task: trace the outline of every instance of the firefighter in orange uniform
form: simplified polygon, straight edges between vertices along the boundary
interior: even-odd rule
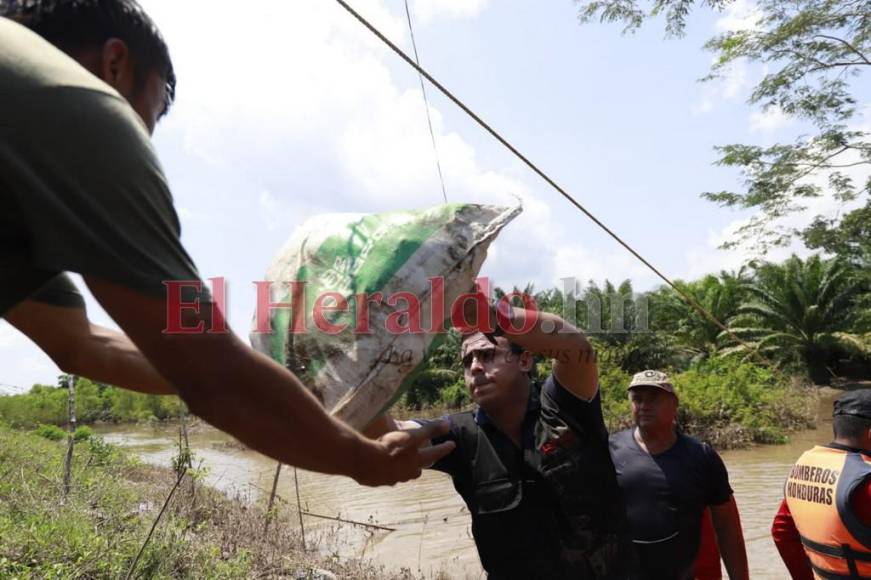
[[[834,441],[828,445],[816,446],[803,454],[791,470],[784,488],[785,499],[772,527],[775,542],[793,578],[842,579],[871,578],[871,388],[846,393],[835,402],[833,416]]]

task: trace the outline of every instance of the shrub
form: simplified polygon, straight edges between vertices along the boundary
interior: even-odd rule
[[[35,430],[35,434],[51,441],[59,441],[67,437],[67,433],[59,427],[55,425],[48,425],[42,424]]]
[[[631,380],[631,375],[619,368],[600,369],[599,378],[600,397],[604,419],[608,428],[611,433],[627,428],[632,423],[627,388]]]
[[[118,455],[118,450],[110,444],[106,443],[104,439],[97,435],[93,435],[87,439],[88,449],[88,456],[87,465],[105,466],[117,461]]]
[[[441,390],[439,397],[439,402],[441,405],[451,409],[457,409],[468,405],[471,401],[468,389],[465,385],[464,381],[461,379],[457,381]]]
[[[443,389],[456,383],[458,379],[458,373],[450,369],[428,368],[415,373],[411,378],[411,384],[404,396],[405,406],[414,409],[419,409],[432,405],[440,400],[440,394]]]
[[[78,421],[84,425],[100,420],[121,422],[144,421],[152,417],[156,420],[172,419],[179,415],[182,402],[177,396],[148,395],[93,382],[80,376],[76,381],[76,407]],[[68,389],[42,385],[34,385],[29,393],[9,396],[0,396],[0,419],[17,428],[34,429],[41,424],[65,425],[68,420]]]
[[[76,442],[80,442],[88,440],[94,436],[93,430],[87,426],[83,425],[76,428],[73,437]]]
[[[673,380],[681,402],[680,421],[686,432],[697,436],[720,448],[739,446],[749,443],[770,443],[783,442],[789,430],[811,426],[813,422],[815,397],[812,391],[790,383],[789,379],[771,369],[737,361],[733,358],[712,358],[691,368],[686,372],[675,375]]]

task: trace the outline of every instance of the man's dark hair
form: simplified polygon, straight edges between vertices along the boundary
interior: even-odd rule
[[[871,420],[863,417],[852,415],[841,414],[833,416],[833,431],[836,438],[858,441],[862,438],[865,432],[871,425]]]
[[[0,0],[0,15],[11,19],[27,27],[67,54],[73,56],[75,52],[88,48],[101,47],[110,38],[117,38],[125,42],[129,49],[137,83],[140,87],[149,72],[156,71],[162,74],[166,80],[166,111],[175,97],[176,80],[167,45],[155,24],[135,0]]]
[[[525,348],[514,342],[509,341],[508,344],[510,353],[514,356],[519,356],[526,352]],[[535,355],[533,355],[530,369],[526,373],[528,377],[532,380],[537,379],[537,365],[538,361]]]

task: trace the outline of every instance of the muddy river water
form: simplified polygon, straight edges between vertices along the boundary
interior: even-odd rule
[[[349,479],[298,471],[296,475],[302,508],[314,514],[351,520],[392,528],[387,530],[344,524],[312,516],[304,516],[305,535],[309,545],[326,553],[347,557],[362,557],[391,569],[406,568],[432,577],[441,572],[452,578],[483,578],[471,534],[469,515],[447,476],[427,470],[419,480],[389,488],[364,488]],[[828,442],[831,438],[831,404],[837,393],[829,392],[821,395],[819,418],[816,429],[793,434],[786,445],[762,446],[722,453],[740,511],[750,561],[751,579],[781,579],[789,577],[770,537],[770,525],[782,497],[782,486],[789,468],[803,451],[815,444]],[[267,497],[275,472],[275,462],[257,453],[239,448],[230,437],[207,426],[192,429],[190,440],[196,456],[208,469],[205,482],[226,492],[254,501]],[[128,448],[146,462],[168,466],[176,448],[178,430],[176,426],[159,425],[154,427],[136,425],[122,427],[104,426],[98,429],[109,442]],[[293,469],[284,467],[279,480],[277,495],[296,506],[296,490]]]

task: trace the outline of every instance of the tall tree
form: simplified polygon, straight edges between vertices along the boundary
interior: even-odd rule
[[[726,32],[710,39],[705,46],[716,55],[709,75],[702,80],[720,78],[736,61],[762,63],[769,71],[755,87],[748,102],[766,108],[777,107],[785,114],[809,123],[813,131],[790,142],[765,147],[745,144],[730,144],[718,147],[720,165],[739,168],[745,178],[743,191],[706,192],[703,197],[729,207],[754,209],[759,211],[725,246],[731,246],[753,240],[760,251],[788,243],[798,231],[778,225],[780,218],[803,209],[802,200],[828,193],[844,203],[867,195],[871,189],[871,177],[856,177],[849,168],[871,168],[871,144],[868,133],[851,126],[859,106],[867,102],[867,95],[853,94],[863,85],[853,82],[863,72],[871,69],[871,8],[869,0],[756,0],[754,13],[758,16],[749,28]],[[642,7],[640,0],[579,0],[581,22],[595,20],[624,23],[624,32],[637,30],[646,19],[664,14],[668,36],[683,36],[687,17],[696,0],[652,0],[650,5]],[[735,0],[699,0],[698,4],[719,12]],[[822,223],[829,228],[835,227],[830,216],[821,216]]]
[[[664,287],[651,294],[651,326],[653,330],[665,332],[673,336],[678,349],[688,356],[692,362],[697,362],[715,354],[724,344],[721,328],[706,317],[701,315],[670,288]],[[676,281],[680,287],[708,312],[723,324],[727,324],[738,312],[739,307],[747,298],[746,284],[750,280],[748,272],[743,268],[737,272],[721,272],[719,276],[708,275],[699,280],[687,282]]]
[[[813,222],[804,235],[805,244],[812,249],[822,249],[829,253],[834,254],[846,259],[866,271],[871,270],[871,198],[865,206],[848,213],[840,222],[819,218]]]
[[[824,260],[814,255],[805,261],[793,256],[782,264],[763,264],[758,267],[754,281],[745,286],[752,299],[741,306],[732,326],[734,332],[763,354],[787,366],[803,367],[817,384],[827,384],[834,374],[834,367],[839,357],[851,352],[868,353],[867,338],[853,331],[858,299],[862,288],[862,280],[855,276],[843,260]],[[745,351],[744,346],[736,346],[731,351]]]
[[[650,326],[650,311],[649,296],[636,294],[629,279],[616,286],[607,279],[601,286],[591,281],[583,292],[581,301],[576,305],[576,318],[580,327],[587,333],[596,349],[601,367],[605,369],[619,368],[626,372],[632,373],[651,368],[660,369],[675,367],[678,363],[671,336]]]

